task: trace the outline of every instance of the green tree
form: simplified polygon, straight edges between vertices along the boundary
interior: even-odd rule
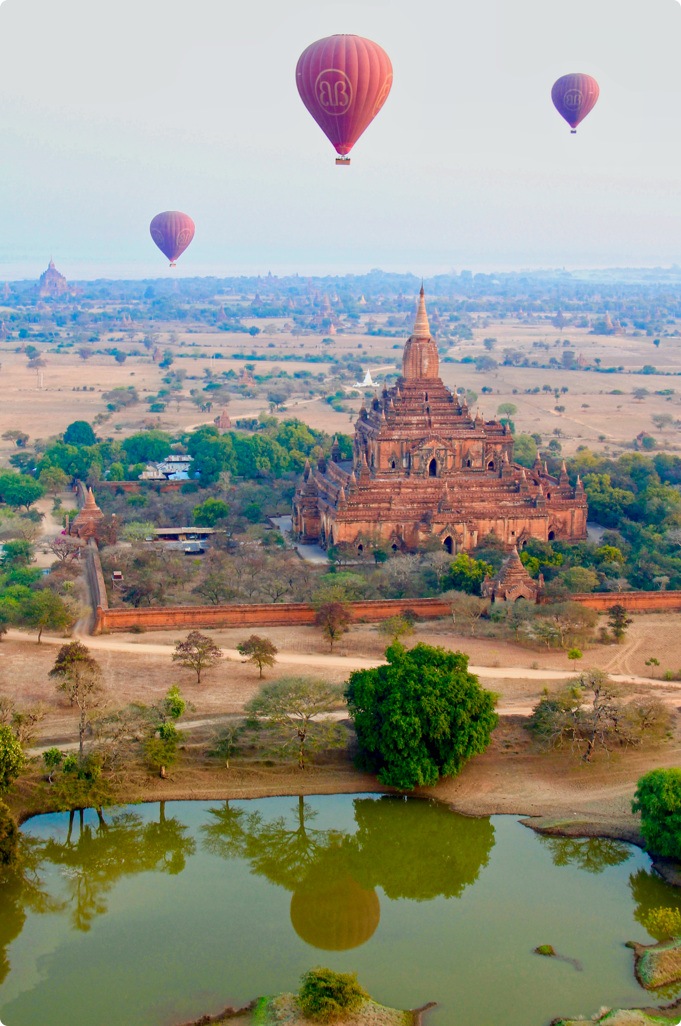
[[[9,726],[3,725],[0,729],[0,793],[6,793],[12,786],[24,767],[25,763],[25,758],[22,746],[14,731]]]
[[[244,661],[252,664],[258,666],[260,679],[263,679],[263,666],[272,667],[275,663],[275,658],[278,652],[277,648],[269,639],[253,634],[247,639],[237,644],[237,649],[241,655],[247,657]]]
[[[13,539],[4,542],[2,546],[2,553],[0,556],[0,567],[4,573],[10,573],[15,570],[22,567],[28,567],[33,560],[33,548],[30,542],[25,539]]]
[[[45,467],[40,473],[39,478],[39,482],[43,489],[47,492],[55,495],[59,492],[64,491],[68,484],[69,479],[65,472],[59,467],[54,466],[50,467]]]
[[[67,428],[62,439],[66,445],[78,446],[93,446],[96,442],[96,438],[93,430],[91,426],[88,422],[80,420],[72,422]]]
[[[641,814],[641,829],[647,850],[656,855],[678,859],[681,855],[681,768],[651,770],[639,779],[632,806],[632,812]]]
[[[197,674],[197,684],[201,683],[201,676],[202,672],[215,666],[222,658],[222,651],[210,638],[195,630],[189,633],[184,641],[180,640],[176,643],[172,658],[173,662],[177,662],[182,666],[192,669]]]
[[[495,573],[492,565],[481,560],[477,560],[463,552],[458,554],[452,562],[448,571],[442,581],[441,591],[461,591],[471,594],[479,595],[482,582],[486,576],[491,576]]]
[[[527,468],[531,468],[536,460],[537,454],[537,444],[534,438],[527,434],[520,434],[516,436],[514,444],[514,461]]]
[[[43,486],[33,478],[25,474],[7,473],[0,476],[0,496],[5,503],[15,508],[23,507],[28,511],[33,504],[44,495]]]
[[[499,405],[497,409],[497,414],[501,414],[504,418],[509,418],[515,415],[519,411],[516,405],[510,402],[506,402]]]
[[[159,725],[153,735],[145,741],[144,749],[147,760],[153,767],[158,769],[160,778],[166,778],[166,768],[174,764],[178,756],[178,746],[183,737],[183,735],[172,722],[166,722]]]
[[[262,687],[257,696],[246,704],[245,710],[252,717],[256,717],[276,732],[274,746],[282,755],[292,746],[297,752],[299,769],[304,769],[308,751],[344,746],[346,740],[343,729],[335,722],[318,718],[321,714],[330,712],[343,702],[341,688],[320,680],[297,677],[284,678]]]
[[[73,623],[74,617],[65,604],[61,597],[49,589],[31,592],[20,604],[19,623],[38,630],[38,642],[40,644],[43,630],[62,630],[68,627]]]
[[[414,635],[414,627],[413,623],[402,615],[398,615],[390,617],[380,623],[377,628],[378,632],[388,639],[390,643],[398,642],[403,637]]]
[[[57,689],[79,708],[79,761],[81,765],[84,760],[84,740],[89,718],[94,710],[101,704],[105,689],[101,681],[101,668],[86,646],[77,640],[61,647],[49,675],[57,679]]]
[[[194,523],[201,526],[210,527],[214,527],[218,520],[222,519],[228,516],[230,509],[229,505],[222,500],[213,497],[209,497],[201,504],[195,507],[192,512]]]
[[[633,620],[628,617],[626,608],[620,604],[616,604],[608,609],[609,618],[608,625],[611,628],[613,635],[619,643],[625,635],[627,627],[633,623]]]
[[[42,753],[43,761],[48,772],[48,780],[50,784],[53,782],[53,775],[63,761],[64,755],[57,747],[51,747]]]
[[[349,709],[354,722],[360,749],[360,766],[377,773],[380,782],[404,790],[433,785],[440,777],[457,774],[468,759],[486,749],[498,720],[494,711],[495,695],[481,688],[476,677],[468,672],[468,656],[421,644],[408,651],[397,643],[386,651],[388,664],[374,669],[355,671],[350,676],[346,692]]]
[[[580,649],[575,647],[568,650],[567,656],[570,661],[575,661],[583,658],[583,654]]]

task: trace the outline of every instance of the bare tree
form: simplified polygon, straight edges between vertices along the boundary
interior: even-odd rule
[[[172,660],[187,668],[191,668],[197,675],[197,683],[201,683],[201,674],[204,670],[214,667],[222,658],[222,651],[210,638],[197,631],[191,631],[185,640],[177,642],[172,656]]]
[[[322,681],[298,677],[282,679],[262,688],[259,694],[246,705],[246,712],[263,720],[267,726],[274,728],[279,736],[275,740],[275,745],[282,753],[293,746],[297,752],[299,769],[305,769],[306,751],[316,748],[342,747],[345,743],[343,728],[328,719],[318,719],[322,715],[343,704],[341,687]]]
[[[80,712],[79,727],[79,761],[83,761],[84,755],[83,751],[85,734],[89,718],[94,710],[101,705],[105,689],[101,681],[101,668],[89,651],[81,642],[75,641],[61,647],[49,675],[58,679],[57,688],[68,697],[72,704],[76,704]]]

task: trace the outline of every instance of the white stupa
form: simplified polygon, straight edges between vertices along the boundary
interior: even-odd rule
[[[362,383],[356,382],[354,387],[374,387],[375,383],[371,376],[370,370],[367,370],[365,377]]]

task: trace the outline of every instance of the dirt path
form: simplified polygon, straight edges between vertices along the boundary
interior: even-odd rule
[[[280,665],[300,665],[318,668],[368,669],[384,665],[386,660],[358,657],[289,652],[278,652],[275,662]],[[548,669],[537,669],[515,666],[492,667],[471,665],[469,670],[481,678],[549,681],[568,680],[574,678],[575,672],[570,670]],[[141,655],[171,655],[172,643],[160,644],[122,641],[109,637],[95,637],[80,634],[77,639],[93,650],[114,652],[116,651]],[[657,685],[674,688],[674,684],[654,678],[625,673],[611,675],[613,680],[622,683]],[[236,649],[222,648],[223,657],[231,661],[242,662],[242,657]],[[43,634],[42,643],[52,645],[61,645],[65,643],[63,637],[54,637]],[[9,640],[26,640],[26,632],[11,630],[6,633]]]

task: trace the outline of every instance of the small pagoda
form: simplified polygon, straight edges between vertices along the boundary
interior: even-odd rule
[[[489,598],[493,602],[513,602],[520,597],[537,604],[544,583],[542,574],[537,581],[531,577],[519,556],[517,548],[514,546],[509,557],[503,564],[497,574],[493,577],[486,576],[481,586],[481,594],[483,598]]]
[[[69,535],[76,536],[86,542],[91,536],[97,539],[99,526],[103,518],[103,513],[96,503],[92,489],[90,487],[87,492],[86,500],[83,506],[75,518],[69,522]]]

